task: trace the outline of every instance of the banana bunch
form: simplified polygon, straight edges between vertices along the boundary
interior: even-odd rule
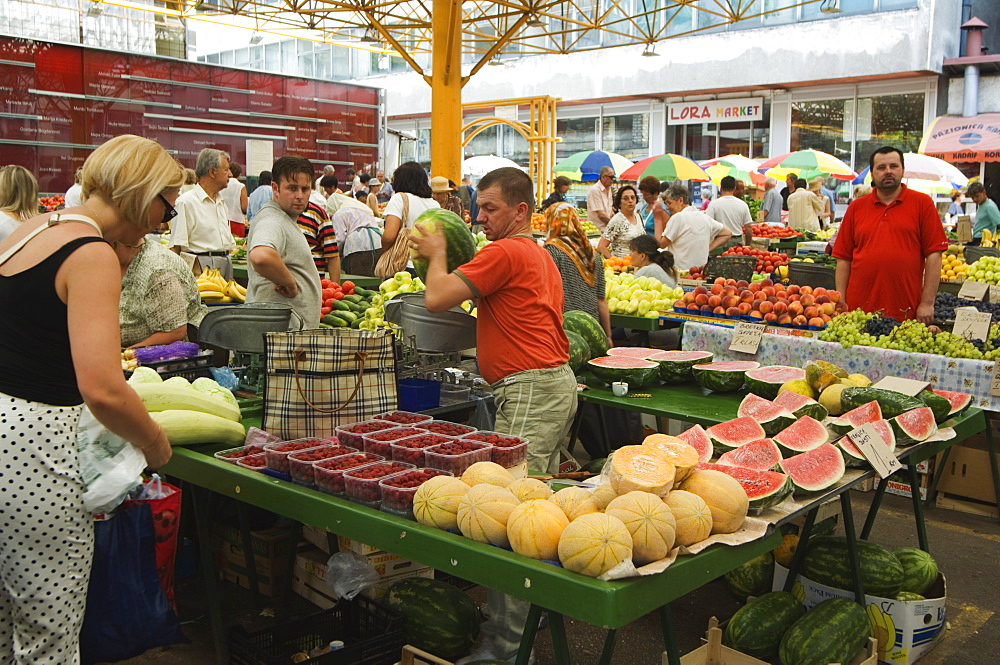
[[[233,280],[225,281],[217,268],[205,268],[196,281],[202,301],[208,303],[214,303],[245,302],[246,290]]]
[[[994,247],[998,241],[994,239],[992,232],[988,230],[984,229],[981,233],[981,247]]]

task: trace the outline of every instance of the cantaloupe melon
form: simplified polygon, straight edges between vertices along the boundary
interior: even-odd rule
[[[539,560],[558,560],[558,544],[562,533],[570,521],[560,508],[548,500],[533,499],[520,504],[510,513],[507,524],[507,531],[511,547],[516,553]]]
[[[458,527],[464,536],[473,540],[502,547],[509,547],[509,540],[506,527],[511,511],[521,502],[509,490],[485,483],[470,488],[460,501],[457,510]]]
[[[713,524],[712,514],[708,506],[701,497],[690,492],[678,489],[670,492],[663,502],[670,508],[675,520],[676,545],[689,546],[710,537]]]
[[[520,478],[506,487],[522,502],[537,499],[547,499],[552,496],[553,491],[547,484],[540,480],[533,478]]]
[[[571,522],[582,515],[600,512],[600,507],[593,497],[593,493],[584,488],[574,486],[561,489],[552,495],[549,500],[561,509]]]
[[[460,500],[469,491],[469,486],[457,478],[442,475],[433,477],[420,485],[415,492],[413,504],[414,517],[419,523],[445,530],[458,531],[457,511]]]
[[[471,487],[481,484],[488,484],[501,487],[508,487],[514,480],[513,476],[503,467],[496,463],[488,461],[472,463],[461,476],[461,480]]]
[[[602,512],[608,504],[612,500],[618,496],[618,494],[610,483],[603,483],[592,490],[592,497]]]
[[[564,529],[559,541],[558,550],[559,559],[564,568],[591,577],[598,577],[630,558],[632,553],[632,540],[627,528],[618,518],[601,513],[591,513],[580,517],[572,522]]]
[[[713,524],[712,533],[732,533],[740,529],[749,509],[749,500],[739,481],[724,473],[713,470],[700,470],[693,473],[681,484],[680,489],[696,494],[704,500],[712,514]]]
[[[632,491],[645,491],[663,497],[672,489],[676,475],[676,468],[667,455],[653,447],[641,445],[627,445],[616,450],[611,456],[608,466],[608,480],[620,496]]]
[[[676,470],[674,485],[681,482],[692,472],[699,462],[699,453],[695,448],[683,440],[673,436],[658,433],[649,436],[642,442],[642,446],[649,446],[655,448],[666,455],[674,465]]]
[[[618,497],[609,503],[605,511],[606,515],[616,517],[624,523],[632,538],[633,544],[632,558],[636,565],[642,565],[665,558],[673,547],[675,540],[675,519],[670,509],[660,497],[646,492],[634,491]]]

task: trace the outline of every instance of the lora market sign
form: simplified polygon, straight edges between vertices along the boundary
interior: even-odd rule
[[[741,98],[698,102],[668,103],[668,125],[757,121],[763,118],[763,98]]]

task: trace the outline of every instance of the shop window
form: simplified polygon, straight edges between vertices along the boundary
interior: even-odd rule
[[[491,126],[482,131],[466,144],[464,151],[467,156],[494,155],[498,154],[498,144],[497,140],[498,134],[498,126]]]
[[[685,125],[685,139],[684,148],[680,153],[695,161],[700,161],[715,157],[717,153],[717,123],[696,125]]]
[[[639,160],[649,156],[649,114],[632,114],[619,116],[607,116],[603,118],[602,135],[602,150],[617,153],[633,161]]]
[[[916,8],[918,7],[918,0],[878,0],[878,9],[881,11]]]
[[[841,13],[837,14],[828,14],[821,11],[821,2],[803,5],[801,9],[803,20],[831,19],[846,15],[855,14],[869,13],[874,10],[875,0],[840,0],[840,5]]]
[[[791,23],[797,20],[798,10],[798,0],[763,0],[762,5],[762,11],[766,13],[762,16],[762,21],[765,26]]]
[[[557,160],[563,159],[577,152],[596,149],[597,139],[597,126],[598,118],[594,117],[587,118],[565,119],[557,119],[557,136],[561,137],[562,141],[556,144]]]
[[[900,148],[904,152],[916,152],[923,134],[924,108],[924,93],[893,95],[858,99],[857,130],[855,150],[855,171],[867,167],[870,153],[885,144]]]
[[[691,6],[678,3],[663,10],[663,20],[666,26],[666,34],[669,36],[675,36],[687,33],[694,29],[694,15],[696,10]]]
[[[750,121],[741,123],[720,123],[718,156],[732,154],[749,156],[753,153],[751,145],[752,137],[752,129]]]
[[[848,100],[840,100],[793,102],[791,117],[792,122],[790,148],[793,151],[810,148],[828,153],[848,163],[851,159],[851,144],[853,133],[853,109],[845,110]]]

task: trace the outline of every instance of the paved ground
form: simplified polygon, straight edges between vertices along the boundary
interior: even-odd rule
[[[1000,661],[1000,600],[998,571],[1000,567],[1000,523],[994,520],[931,507],[926,513],[931,550],[947,578],[949,630],[942,642],[919,662],[923,665],[994,665]],[[190,644],[155,650],[123,663],[127,665],[216,665],[200,582],[195,577],[178,584],[177,594],[185,633],[193,640]],[[710,617],[728,618],[740,605],[728,592],[720,579],[674,602],[672,606],[682,654],[697,647]],[[648,615],[620,630],[613,665],[659,665],[663,648],[657,615]],[[226,611],[229,622],[264,627],[275,621],[309,612],[314,607],[296,596],[288,606],[254,607],[249,593],[233,585],[223,585],[227,593]],[[916,545],[910,500],[887,495],[871,539],[890,548]],[[568,638],[574,654],[574,663],[585,665],[596,663],[604,638],[604,631],[568,619],[567,626]],[[554,664],[548,630],[539,633],[537,665]],[[873,493],[851,492],[856,516],[865,514]],[[486,598],[480,588],[470,592],[478,602]]]

